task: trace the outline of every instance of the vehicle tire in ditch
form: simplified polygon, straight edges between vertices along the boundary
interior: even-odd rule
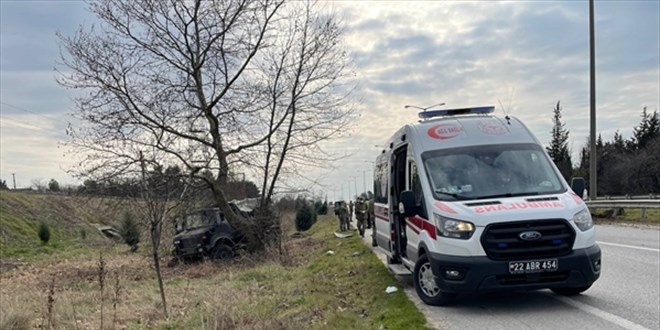
[[[551,288],[552,291],[557,294],[567,296],[572,296],[577,295],[587,290],[592,286],[590,285],[586,285],[588,286],[578,287],[573,287],[555,288]]]
[[[413,276],[413,280],[416,291],[421,300],[430,305],[439,306],[449,305],[455,298],[456,294],[452,293],[442,292],[435,281],[435,277],[432,271],[431,264],[427,256],[425,254],[420,257],[415,265]]]
[[[213,248],[211,256],[213,260],[225,260],[230,259],[234,257],[234,252],[230,245],[219,243]]]

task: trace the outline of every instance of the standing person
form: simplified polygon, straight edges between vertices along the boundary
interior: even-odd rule
[[[345,202],[341,201],[335,204],[335,214],[337,215],[340,225],[340,231],[345,231],[349,229],[348,222],[348,210],[346,206]]]
[[[376,239],[376,232],[377,234],[376,225],[375,210],[374,205],[375,201],[373,197],[369,202],[368,210],[370,218],[372,219],[372,246],[376,247],[378,245]]]
[[[349,212],[349,222],[352,222],[353,214],[354,205],[351,199],[349,202],[348,208]]]
[[[357,224],[358,231],[361,237],[364,237],[365,228],[366,224],[368,207],[363,197],[359,196],[357,199],[355,205],[355,213]]]
[[[366,201],[367,207],[367,229],[370,229],[375,226],[374,217],[374,202],[373,198]]]

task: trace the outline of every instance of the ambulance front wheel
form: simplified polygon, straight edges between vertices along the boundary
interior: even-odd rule
[[[450,304],[455,299],[456,294],[452,293],[442,292],[436,282],[434,274],[433,275],[431,264],[427,256],[424,253],[418,260],[415,265],[413,276],[414,278],[414,285],[417,293],[421,300],[429,305],[442,306]]]

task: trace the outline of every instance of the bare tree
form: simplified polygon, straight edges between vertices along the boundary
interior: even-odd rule
[[[47,190],[47,185],[44,178],[36,178],[31,180],[31,185],[30,187],[38,191],[42,192]]]
[[[144,222],[148,223],[152,249],[152,255],[157,276],[158,284],[161,296],[161,301],[164,315],[168,318],[168,313],[166,299],[160,265],[160,256],[159,254],[163,228],[163,225],[169,215],[180,205],[176,202],[182,201],[183,193],[179,194],[176,188],[180,186],[176,181],[179,177],[169,177],[159,170],[164,167],[152,159],[149,163],[153,165],[155,164],[153,174],[147,177],[147,161],[144,157],[143,153],[139,152],[141,179],[141,183],[142,187],[139,202],[143,207],[138,209],[142,210]]]
[[[69,130],[74,148],[85,152],[85,158],[74,172],[89,177],[115,177],[136,170],[141,166],[136,151],[142,151],[145,158],[154,159],[156,155],[166,155],[160,160],[180,165],[190,173],[202,168],[212,171],[213,177],[201,176],[212,189],[217,204],[233,224],[243,228],[246,221],[235,215],[229,206],[224,189],[233,172],[251,173],[261,180],[262,205],[266,210],[282,176],[299,174],[304,165],[320,165],[324,155],[317,142],[333,137],[344,130],[355,114],[348,97],[350,93],[348,61],[341,46],[341,27],[333,15],[319,12],[317,2],[285,2],[280,0],[189,1],[161,0],[130,1],[126,0],[103,0],[90,3],[90,9],[101,21],[98,27],[82,28],[72,37],[60,35],[63,69],[57,80],[67,88],[86,90],[87,94],[78,98],[75,114],[83,124]]]

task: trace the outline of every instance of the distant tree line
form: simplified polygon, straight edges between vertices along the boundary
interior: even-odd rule
[[[642,111],[640,124],[633,128],[633,136],[629,139],[624,139],[618,129],[611,141],[604,141],[599,133],[596,144],[597,170],[597,195],[622,195],[629,194],[634,195],[656,193],[660,193],[660,120],[657,109],[651,113],[644,107]],[[567,144],[569,132],[561,121],[561,108],[559,100],[554,109],[552,136],[551,143],[545,148],[566,180],[570,181],[574,177],[584,177],[588,184],[590,178],[589,165],[591,152],[588,140],[581,149],[579,162],[574,167],[570,155],[570,151]]]
[[[183,174],[178,166],[158,166],[146,173],[146,186],[151,187],[156,197],[168,194],[181,195],[185,189],[194,189],[197,202],[207,201],[209,205],[215,204],[210,186],[202,178],[212,178],[212,174],[208,171],[202,171],[199,175],[191,177]],[[32,188],[42,192],[47,192],[97,196],[126,197],[138,197],[142,190],[142,181],[139,176],[119,179],[107,178],[101,180],[87,179],[80,185],[66,185],[62,187],[57,180],[51,178],[46,185],[41,179],[32,179]],[[247,180],[236,180],[232,178],[223,185],[229,200],[260,197],[259,190],[254,182]],[[4,180],[0,180],[0,190],[10,190]]]
[[[146,173],[146,177],[147,185],[157,187],[154,192],[156,196],[173,192],[180,195],[188,184],[188,189],[194,189],[198,201],[205,200],[212,204],[214,203],[213,193],[210,187],[201,177],[205,177],[212,178],[212,174],[208,171],[202,171],[200,175],[196,176],[190,176],[184,175],[178,166],[169,166],[165,168],[161,166],[157,166],[155,170],[151,170]],[[142,182],[140,178],[135,178],[116,180],[108,179],[101,181],[90,179],[85,180],[83,184],[77,187],[76,192],[80,194],[90,195],[111,196],[115,196],[119,197],[124,196],[135,197],[140,194]],[[234,180],[230,179],[224,184],[226,193],[228,200],[251,198],[259,197],[259,190],[254,182],[247,180]]]

